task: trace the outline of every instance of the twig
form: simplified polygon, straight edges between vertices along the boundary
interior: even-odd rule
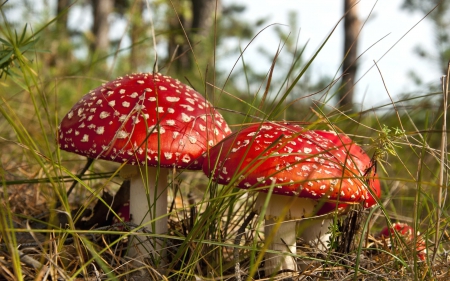
[[[43,269],[44,270],[48,270],[48,268],[47,266],[42,264],[38,261],[26,254],[22,251],[21,250],[17,250],[20,256],[20,260],[24,263],[34,268],[35,269],[39,270]]]
[[[94,160],[93,158],[86,158],[88,159],[85,165],[78,175],[76,176],[80,179],[89,168],[92,164]],[[77,184],[78,183],[75,179],[67,192],[67,197],[69,197],[69,196]],[[61,202],[58,202],[57,206],[55,207],[57,208],[61,206]]]
[[[443,189],[445,169],[446,156],[447,136],[446,124],[447,108],[448,88],[450,72],[450,61],[449,61],[446,75],[442,76],[443,107],[443,117],[441,141],[441,156],[440,161],[439,180],[438,203],[437,201],[438,207],[436,210],[436,222],[435,241],[434,250],[433,254],[432,261],[435,259],[439,244],[439,233],[441,214],[441,209],[443,205]]]

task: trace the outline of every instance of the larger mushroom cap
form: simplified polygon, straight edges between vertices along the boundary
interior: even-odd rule
[[[360,203],[371,198],[366,182],[353,161],[346,161],[338,155],[341,149],[332,141],[313,131],[308,131],[296,125],[289,124],[267,123],[251,125],[229,136],[209,151],[209,161],[204,161],[203,170],[207,175],[211,175],[217,183],[227,184],[233,181],[236,186],[243,188],[251,188],[267,192],[270,186],[274,185],[273,194],[294,196],[318,200],[337,201],[347,203]]]
[[[200,169],[203,158],[199,156],[211,147],[231,133],[229,128],[220,113],[215,110],[208,101],[190,87],[173,78],[156,73],[141,73],[124,76],[104,84],[85,95],[69,112],[63,119],[58,130],[60,148],[64,150],[87,156],[91,158],[104,159],[117,162],[127,162],[134,165],[147,163],[151,165],[158,163],[162,167],[181,167],[191,169]]]

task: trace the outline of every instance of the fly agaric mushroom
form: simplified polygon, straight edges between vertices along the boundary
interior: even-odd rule
[[[296,239],[295,234],[296,220],[313,217],[322,209],[335,209],[336,204],[361,204],[371,197],[367,184],[352,161],[342,162],[342,158],[336,154],[338,149],[333,141],[325,138],[313,131],[307,131],[296,125],[264,122],[266,123],[251,125],[229,136],[214,147],[209,152],[209,159],[203,162],[203,171],[215,181],[221,184],[231,184],[244,189],[251,189],[259,191],[255,206],[256,211],[262,213],[267,196],[271,196],[265,211],[265,239],[272,237],[272,243],[268,246],[268,250],[291,253],[296,254]],[[282,256],[266,252],[265,267],[266,276],[270,276],[278,270],[297,270],[297,264],[291,256]],[[285,221],[280,225],[276,226],[276,222],[281,217]],[[266,193],[272,188],[272,194]],[[273,231],[277,226],[279,231]]]
[[[387,226],[384,227],[377,236],[379,238],[385,240],[395,236],[395,232],[404,239],[407,244],[414,241],[414,228],[407,224],[408,223],[394,222],[391,227]],[[420,234],[418,231],[417,234],[416,251],[419,259],[423,261],[426,259],[426,254],[427,252],[425,242],[421,236],[420,238]]]
[[[380,184],[375,171],[373,167],[373,163],[369,157],[360,146],[353,142],[351,138],[342,133],[338,134],[333,131],[314,130],[313,132],[318,135],[333,142],[335,146],[330,152],[334,154],[339,160],[342,165],[352,163],[356,166],[358,172],[357,175],[364,177],[371,189],[372,194],[364,201],[364,207],[369,208],[377,203],[375,198],[379,198],[381,194]],[[299,225],[301,229],[309,228],[307,231],[302,231],[300,236],[304,241],[317,246],[321,250],[326,250],[325,246],[330,237],[330,233],[327,233],[329,226],[333,223],[333,219],[325,216],[323,219],[311,220],[304,223],[300,221]],[[317,216],[332,213],[333,209],[338,210],[338,213],[347,213],[351,205],[343,203],[335,204],[325,202],[319,210]],[[311,229],[315,229],[315,231],[311,231]]]
[[[167,179],[168,171],[174,168],[189,169],[201,169],[203,159],[201,155],[231,132],[223,118],[204,97],[190,87],[173,78],[157,73],[139,73],[125,76],[106,83],[85,95],[67,114],[63,119],[58,130],[59,145],[61,149],[96,159],[102,159],[128,164],[132,169],[126,172],[130,178],[130,212],[134,222],[150,228],[153,233],[160,234],[167,232],[167,218],[163,218],[167,212]]]

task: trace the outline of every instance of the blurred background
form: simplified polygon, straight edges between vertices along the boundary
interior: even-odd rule
[[[440,88],[440,77],[444,72],[449,56],[449,11],[447,1],[425,0],[406,0],[384,1],[365,0],[271,1],[200,0],[182,1],[109,0],[95,1],[46,0],[40,1],[15,0],[6,2],[2,6],[7,22],[19,28],[26,22],[34,31],[59,15],[46,31],[53,36],[45,40],[43,49],[50,52],[42,63],[56,71],[53,75],[72,75],[86,72],[94,63],[103,64],[108,71],[99,73],[98,78],[107,79],[133,71],[147,71],[152,69],[157,55],[159,69],[183,76],[196,69],[204,74],[207,64],[209,74],[215,73],[218,88],[222,86],[226,77],[232,78],[227,83],[240,91],[255,92],[260,86],[262,77],[266,75],[278,49],[281,49],[273,77],[283,78],[299,54],[303,64],[310,59],[329,35],[328,41],[313,62],[295,93],[301,95],[322,87],[345,73],[344,79],[339,82],[348,85],[332,98],[335,105],[343,98],[340,105],[353,103],[356,107],[366,109],[390,103],[385,86],[394,100],[400,100],[402,96],[415,94]],[[187,39],[194,50],[194,58]],[[345,55],[350,50],[345,61]]]

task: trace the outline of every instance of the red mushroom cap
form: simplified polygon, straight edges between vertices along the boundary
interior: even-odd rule
[[[331,140],[337,147],[337,149],[333,151],[336,156],[340,157],[341,163],[354,163],[359,171],[359,176],[366,178],[367,184],[371,189],[373,194],[379,199],[381,195],[380,183],[370,158],[360,146],[353,142],[351,138],[342,133],[338,134],[332,131],[315,130],[314,132],[325,138]],[[377,203],[371,193],[369,193],[369,198],[365,199],[364,207],[369,208]]]
[[[383,239],[390,238],[396,231],[400,235],[405,238],[406,242],[412,242],[414,237],[414,228],[406,223],[397,222],[392,224],[392,227],[385,226],[380,232],[377,236]],[[418,236],[416,244],[416,249],[417,255],[420,260],[425,260],[427,251],[425,242],[423,238]],[[417,234],[419,236],[420,234],[418,231]]]
[[[351,161],[344,166],[340,158],[335,155],[337,148],[335,144],[330,140],[321,136],[313,131],[307,131],[297,125],[273,123],[264,123],[251,125],[229,136],[214,147],[209,152],[209,161],[203,161],[203,170],[205,174],[213,177],[215,181],[221,184],[227,184],[233,181],[235,185],[241,188],[258,188],[258,191],[267,191],[273,182],[274,185],[273,193],[315,199],[323,199],[348,203],[359,203],[369,198],[369,193],[354,164]],[[235,175],[240,175],[237,179]]]
[[[199,156],[211,147],[231,133],[230,129],[222,117],[205,98],[188,86],[173,78],[156,73],[140,73],[125,76],[104,84],[85,95],[69,112],[63,119],[59,127],[58,134],[59,145],[61,149],[83,155],[91,158],[104,159],[117,162],[127,162],[133,165],[140,164],[157,165],[158,162],[162,167],[170,167],[175,166],[181,168],[200,169],[203,158]]]
[[[117,215],[120,217],[123,222],[127,222],[131,221],[130,208],[129,202],[127,202],[122,205],[120,205],[117,211]],[[112,220],[112,223],[115,224],[119,223],[121,221],[115,215]]]
[[[410,240],[411,240],[414,234],[414,229],[406,223],[397,222],[392,224],[392,228],[387,226],[382,229],[378,235],[380,237],[388,238],[396,232],[401,235]]]

